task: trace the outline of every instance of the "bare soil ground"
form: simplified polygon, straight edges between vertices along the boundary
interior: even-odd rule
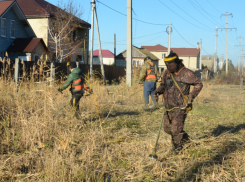
[[[177,155],[169,154],[171,147],[170,136],[161,131],[157,154],[161,158],[166,158],[165,162],[148,159],[155,142],[163,110],[147,111],[143,111],[143,89],[136,84],[130,89],[123,83],[116,87],[108,88],[109,92],[94,81],[94,95],[81,98],[80,105],[81,114],[79,120],[75,119],[72,111],[68,104],[70,99],[58,93],[55,87],[45,86],[39,87],[37,92],[33,91],[37,88],[36,83],[26,83],[21,85],[17,96],[13,82],[1,81],[0,100],[1,117],[0,126],[0,181],[7,181],[241,181],[245,181],[245,90],[241,90],[239,86],[221,85],[212,85],[205,83],[202,91],[194,103],[194,109],[188,115],[185,126],[185,130],[191,136],[192,142],[186,145],[182,152]],[[136,92],[140,92],[124,101],[122,105],[116,103]],[[70,94],[65,90],[64,95]],[[162,101],[159,106],[163,106]]]

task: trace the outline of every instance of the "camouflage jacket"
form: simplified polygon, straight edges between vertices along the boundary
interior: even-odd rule
[[[185,107],[183,97],[181,93],[176,86],[168,70],[166,70],[163,74],[162,80],[160,85],[157,89],[156,91],[160,94],[164,94],[165,107],[166,109],[170,109],[174,107]],[[195,97],[199,94],[203,86],[203,85],[200,79],[196,77],[192,71],[184,67],[181,67],[177,73],[172,73],[175,79],[182,91],[184,95],[188,95],[189,99],[191,99],[191,101],[193,101]],[[190,92],[190,85],[194,86],[193,90]]]

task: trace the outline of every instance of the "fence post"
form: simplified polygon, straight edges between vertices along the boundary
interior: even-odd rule
[[[241,78],[240,81],[240,88],[243,89],[243,78]]]
[[[16,90],[18,93],[18,89],[19,77],[19,58],[16,58],[15,61],[15,72],[14,79],[16,86]]]
[[[50,85],[52,85],[53,80],[54,82],[55,75],[55,71],[54,66],[55,68],[55,64],[52,60],[51,62],[51,66],[50,77]]]

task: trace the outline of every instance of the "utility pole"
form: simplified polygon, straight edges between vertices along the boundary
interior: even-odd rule
[[[244,38],[240,36],[240,37],[237,37],[237,40],[239,38],[239,45],[235,45],[235,46],[239,46],[239,56],[238,69],[238,74],[242,73],[241,72],[241,57],[240,50],[241,52],[241,47],[245,45],[241,45],[241,38],[243,38],[244,40]]]
[[[228,74],[228,12],[226,12],[226,74]]]
[[[226,16],[226,28],[220,28],[222,29],[226,29],[226,74],[228,74],[228,29],[237,29],[235,28],[228,28],[228,16],[234,16],[232,14],[228,14],[228,12],[226,12],[226,14],[221,15],[221,17],[224,16]]]
[[[218,60],[217,51],[217,44],[218,32],[218,28],[216,25],[216,39],[215,50],[214,63],[214,73],[218,72],[217,71],[217,58]]]
[[[242,64],[241,62],[242,75],[244,74],[244,67],[243,69],[244,62],[243,61],[244,57],[243,52],[243,48],[242,50]]]
[[[114,34],[114,63],[116,63],[116,34]]]
[[[202,40],[201,38],[200,47],[200,60],[199,67],[202,71]]]
[[[169,25],[169,30],[167,31],[168,33],[168,56],[170,54],[171,42],[171,31],[172,33],[171,22]]]
[[[90,60],[90,77],[92,77],[93,67],[93,47],[94,33],[94,10],[95,4],[94,0],[92,0],[92,8],[91,23],[91,45]]]
[[[99,30],[98,20],[96,8],[94,8],[95,20],[96,20],[97,34],[99,49],[100,60],[101,68],[102,75],[104,84],[106,84],[105,74],[104,72],[103,57],[101,48],[101,44]]]
[[[127,56],[126,73],[126,81],[128,86],[131,87],[132,85],[132,0],[127,0]]]

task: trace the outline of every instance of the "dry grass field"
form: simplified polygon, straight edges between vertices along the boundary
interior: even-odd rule
[[[161,162],[147,158],[154,146],[163,110],[143,111],[143,88],[136,84],[131,88],[126,87],[124,82],[117,86],[108,88],[109,92],[96,81],[92,82],[94,94],[81,99],[80,104],[81,116],[80,120],[74,119],[72,110],[69,105],[70,98],[64,96],[57,92],[58,85],[50,86],[45,85],[39,86],[33,82],[26,82],[20,85],[18,94],[16,94],[14,83],[1,80],[0,89],[0,114],[1,118],[0,125],[0,181],[7,181],[101,181],[203,181],[245,181],[245,90],[240,90],[239,86],[225,85],[215,85],[211,83],[204,83],[204,88],[194,103],[194,109],[188,115],[186,122],[185,129],[191,137],[191,143],[185,146],[184,150],[179,155],[168,155],[171,148],[170,136],[162,130],[159,141],[157,155],[161,158],[166,158],[166,162]],[[140,92],[125,100],[122,105],[116,103],[137,91]],[[63,95],[69,95],[68,88]],[[159,106],[163,106],[162,101]]]

